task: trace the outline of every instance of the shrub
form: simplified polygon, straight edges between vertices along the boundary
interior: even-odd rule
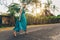
[[[58,23],[60,19],[58,18],[60,17],[54,16],[34,16],[30,14],[26,14],[27,21],[28,25],[37,24],[43,24],[54,23]]]

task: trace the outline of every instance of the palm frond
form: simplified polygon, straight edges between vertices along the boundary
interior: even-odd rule
[[[19,12],[20,8],[20,5],[16,3],[13,3],[9,5],[8,10],[9,8],[8,13],[9,11],[11,15],[15,15],[14,14]]]

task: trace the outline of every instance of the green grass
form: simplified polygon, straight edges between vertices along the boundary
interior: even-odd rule
[[[0,26],[0,28],[4,28],[4,26]]]
[[[0,26],[0,28],[6,28],[8,26]]]

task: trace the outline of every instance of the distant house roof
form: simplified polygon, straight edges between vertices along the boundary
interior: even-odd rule
[[[0,15],[8,15],[9,13],[0,12]]]

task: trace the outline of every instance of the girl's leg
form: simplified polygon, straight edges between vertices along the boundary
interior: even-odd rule
[[[28,34],[27,30],[24,30],[26,35],[27,34]]]
[[[16,38],[16,31],[14,31],[13,34]]]

